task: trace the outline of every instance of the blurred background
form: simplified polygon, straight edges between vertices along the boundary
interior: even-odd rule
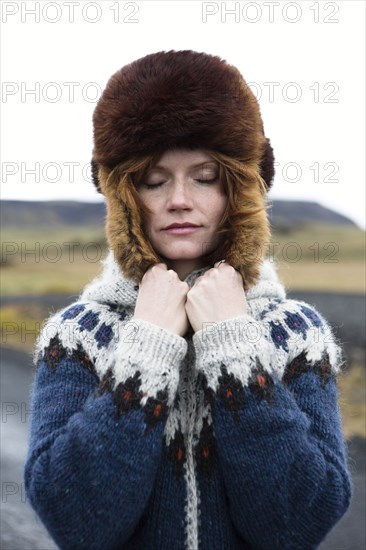
[[[34,343],[44,320],[53,312],[75,300],[85,284],[98,274],[107,251],[104,233],[105,204],[91,183],[90,162],[92,151],[92,111],[108,79],[121,66],[151,52],[173,49],[192,49],[218,55],[239,68],[259,100],[267,136],[271,139],[276,159],[276,177],[269,198],[269,214],[273,232],[268,254],[277,264],[279,275],[291,296],[314,304],[328,319],[345,352],[345,365],[339,380],[340,406],[354,484],[354,497],[351,508],[321,546],[323,550],[365,550],[365,517],[365,228],[364,27],[365,3],[356,1],[321,2],[158,2],[153,0],[133,2],[81,2],[1,2],[2,127],[1,248],[0,265],[1,287],[1,494],[1,547],[8,550],[56,548],[26,500],[22,472],[27,445],[30,389],[33,375],[32,356]]]

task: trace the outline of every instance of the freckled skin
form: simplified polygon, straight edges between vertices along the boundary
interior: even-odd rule
[[[167,260],[168,267],[174,269],[181,277],[195,269],[203,266],[201,259],[202,255],[213,251],[219,243],[216,231],[225,210],[228,201],[218,177],[218,164],[204,151],[175,150],[164,153],[155,167],[148,175],[145,181],[138,186],[138,191],[143,201],[152,212],[145,226],[145,230],[152,245],[157,252]],[[199,226],[196,230],[190,233],[180,234],[164,231],[166,227],[173,223],[182,223],[189,222]]]
[[[214,266],[197,279],[193,287],[189,289],[184,279],[194,270],[205,266],[202,255],[213,252],[219,244],[217,231],[227,205],[227,197],[224,192],[222,183],[219,179],[219,165],[204,150],[170,150],[164,154],[137,187],[142,199],[151,212],[145,225],[147,236],[155,250],[164,258],[164,263],[158,264],[147,270],[141,282],[135,309],[135,318],[148,321],[184,336],[190,324],[195,333],[201,329],[204,322],[217,322],[246,314],[246,302],[242,277],[230,264],[216,262]],[[194,228],[172,228],[170,224],[188,224],[194,224]]]

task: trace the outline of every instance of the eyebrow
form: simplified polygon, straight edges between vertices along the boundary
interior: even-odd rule
[[[199,167],[203,167],[207,165],[212,165],[212,167],[218,167],[218,163],[214,160],[209,160],[207,161],[199,162],[195,164],[190,166],[191,169],[194,169]],[[150,172],[154,171],[155,170],[168,170],[165,166],[157,164],[152,168],[151,168]]]

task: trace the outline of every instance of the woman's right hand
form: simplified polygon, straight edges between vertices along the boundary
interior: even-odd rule
[[[189,288],[188,284],[180,279],[175,271],[167,268],[166,264],[160,263],[148,268],[141,281],[135,307],[134,318],[144,320],[182,336],[186,333],[189,327],[189,323],[185,308],[186,299]]]

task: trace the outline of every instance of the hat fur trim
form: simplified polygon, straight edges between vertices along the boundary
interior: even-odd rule
[[[274,175],[274,165],[273,150],[265,136],[258,101],[238,70],[219,57],[190,50],[172,51],[150,54],[123,67],[110,78],[93,114],[94,136],[94,146],[92,164],[93,181],[99,189],[97,165],[102,165],[110,169],[132,157],[149,153],[162,153],[170,149],[179,148],[215,150],[244,163],[257,163],[262,177],[269,189]]]

